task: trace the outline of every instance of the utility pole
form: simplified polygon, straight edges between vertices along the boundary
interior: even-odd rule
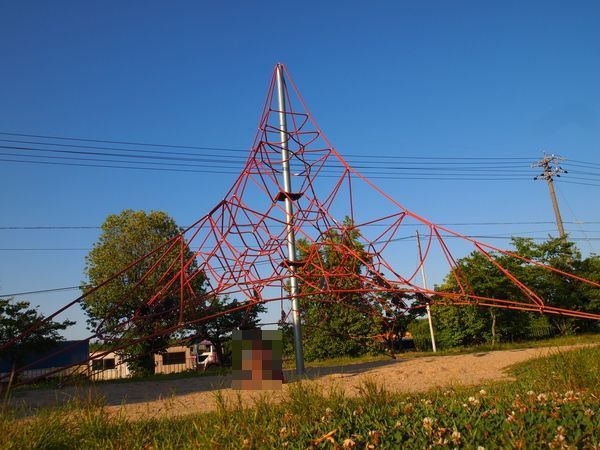
[[[288,142],[289,138],[287,131],[286,104],[285,82],[283,72],[283,66],[278,64],[276,70],[280,132],[282,165],[283,187],[283,194],[278,197],[279,200],[283,200],[285,203],[287,238],[290,292],[290,297],[292,304],[292,311],[291,311],[294,335],[296,368],[296,375],[302,375],[305,373],[302,343],[301,322],[298,297],[298,285],[295,272],[296,252],[294,224],[293,198],[295,197],[291,189],[291,180],[289,160]]]
[[[424,263],[423,259],[421,246],[420,241],[420,236],[418,230],[416,230],[416,236],[417,240],[418,252],[420,267],[421,276],[422,278],[423,288],[427,290],[427,282],[424,269]],[[431,314],[429,302],[426,305],[426,309],[429,325],[431,339],[433,352],[437,352],[436,342],[435,340],[434,331]]]
[[[566,243],[566,235],[555,192],[553,181],[553,177],[560,177],[562,173],[566,173],[568,172],[559,166],[559,162],[564,160],[565,158],[554,155],[548,155],[544,153],[544,157],[539,161],[531,165],[534,168],[540,167],[544,171],[539,175],[533,178],[534,180],[543,179],[547,181],[558,229],[561,240]]]

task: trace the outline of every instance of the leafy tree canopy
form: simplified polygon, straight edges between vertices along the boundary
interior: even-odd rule
[[[180,244],[175,244],[170,251],[168,245],[140,262],[112,281],[87,297],[83,306],[88,316],[90,327],[97,328],[101,333],[101,339],[108,343],[122,344],[132,339],[150,338],[119,351],[128,362],[130,369],[136,374],[151,374],[154,369],[154,353],[164,351],[172,335],[163,331],[177,325],[180,313],[179,286],[178,280],[149,307],[148,302],[180,269]],[[150,212],[126,210],[118,214],[108,216],[103,225],[101,236],[86,258],[85,273],[87,286],[94,286],[113,276],[124,268],[166,242],[177,238],[181,231],[173,219],[163,212],[157,211]],[[196,294],[203,293],[205,280],[202,273],[198,274],[195,259],[186,271],[189,276],[195,275],[190,281]],[[185,246],[183,259],[186,263],[194,254]],[[190,295],[186,288],[185,294]]]
[[[23,365],[29,355],[34,354],[39,354],[50,349],[57,343],[64,339],[59,332],[76,323],[69,320],[61,322],[48,320],[35,328],[32,332],[17,343],[8,347],[0,352],[0,359],[6,361],[15,369]],[[8,298],[2,298],[0,302],[0,347],[33,326],[44,320],[44,316],[31,307],[29,302],[23,301],[14,301]]]
[[[443,348],[504,340],[516,340],[545,335],[552,332],[566,334],[581,330],[588,330],[596,325],[591,321],[551,315],[542,318],[537,314],[505,309],[436,305],[432,309],[437,339]],[[491,253],[497,262],[540,296],[546,304],[561,308],[593,312],[600,310],[600,290],[589,285],[511,256]],[[600,259],[596,254],[582,260],[581,254],[572,242],[564,242],[560,239],[551,239],[538,244],[528,238],[513,238],[514,253],[531,260],[595,281],[600,280]],[[473,292],[479,296],[525,302],[529,302],[526,296],[482,253],[475,251],[468,256],[459,260],[457,264]],[[435,288],[440,291],[461,292],[453,274],[449,273],[441,286]],[[548,330],[541,332],[540,327]]]
[[[318,244],[312,244],[305,240],[299,240],[298,245],[301,260],[307,261],[305,265],[299,269],[302,281],[299,287],[301,293],[304,353],[307,360],[323,359],[341,356],[355,356],[367,353],[373,350],[374,340],[364,339],[382,332],[381,310],[378,303],[367,294],[355,292],[365,288],[364,277],[366,270],[365,264],[371,260],[360,241],[360,232],[347,217],[340,229],[329,229]],[[324,289],[329,290],[331,294],[320,293]],[[323,276],[324,271],[330,275]]]

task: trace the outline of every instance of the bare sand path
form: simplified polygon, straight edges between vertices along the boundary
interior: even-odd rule
[[[455,385],[469,386],[491,381],[510,379],[505,369],[513,364],[559,351],[565,351],[579,346],[519,349],[446,356],[419,357],[342,366],[308,369],[308,377],[314,382],[326,386],[334,384],[345,390],[348,395],[355,395],[362,381],[373,380],[392,391],[407,392],[420,392],[436,387]],[[220,392],[226,400],[236,399],[239,393],[244,404],[250,404],[257,395],[267,395],[275,401],[289,388],[289,384],[283,386],[283,391],[234,391],[229,388],[231,381],[229,376],[208,376],[172,380],[117,383],[105,383],[83,387],[70,386],[59,390],[36,390],[20,392],[12,401],[15,406],[21,405],[29,410],[61,404],[78,397],[83,399],[91,397],[102,398],[108,412],[125,414],[130,419],[168,416],[172,417],[216,410],[216,393]]]

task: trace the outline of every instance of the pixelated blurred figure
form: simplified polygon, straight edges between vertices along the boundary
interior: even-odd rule
[[[253,329],[249,330],[235,330],[232,337],[232,356],[233,360],[232,375],[232,389],[245,390],[270,390],[281,389],[283,380],[282,361],[282,332],[277,330],[268,330]]]

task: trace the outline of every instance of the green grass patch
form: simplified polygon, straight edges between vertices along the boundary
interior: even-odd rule
[[[442,350],[435,353],[431,351],[406,351],[397,353],[396,357],[402,359],[424,357],[453,355],[504,350],[547,347],[555,347],[583,344],[596,344],[600,343],[600,334],[585,334],[581,335],[564,336],[541,340],[491,344],[483,344],[475,346],[461,347],[446,350]],[[366,355],[358,357],[342,357],[316,361],[307,362],[305,367],[323,367],[340,366],[390,360],[390,355],[382,354],[376,355]],[[290,360],[284,362],[284,368],[292,369],[295,364],[292,357]]]
[[[59,409],[44,411],[31,419],[17,420],[6,410],[0,419],[0,447],[9,449],[100,448],[104,449],[221,448],[344,448],[430,448],[434,447],[495,448],[559,448],[563,447],[596,448],[600,443],[600,394],[599,389],[600,347],[587,347],[568,351],[558,350],[549,356],[519,364],[511,369],[517,378],[514,382],[493,383],[475,388],[437,389],[427,393],[411,395],[387,392],[380,380],[362,383],[359,396],[351,398],[335,387],[323,391],[317,384],[309,382],[292,383],[282,403],[272,404],[267,396],[259,396],[252,407],[244,407],[240,399],[229,402],[217,396],[218,411],[174,419],[129,421],[122,417],[109,417],[98,404],[92,401],[71,404]]]

